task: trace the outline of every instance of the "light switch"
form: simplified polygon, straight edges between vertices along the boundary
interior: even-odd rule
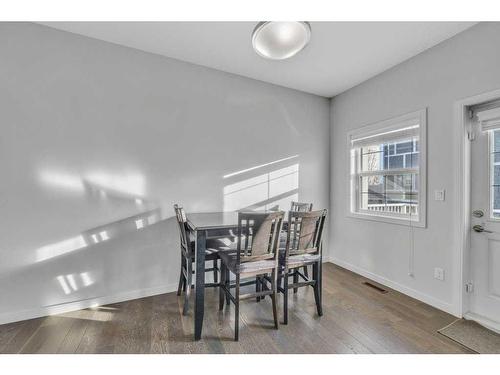
[[[441,190],[435,190],[435,200],[438,201],[444,201],[445,199],[445,190],[443,189]]]

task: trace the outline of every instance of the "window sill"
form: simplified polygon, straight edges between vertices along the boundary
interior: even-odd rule
[[[353,212],[348,212],[347,216],[354,219],[359,219],[387,223],[392,224],[412,227],[425,228],[426,224],[423,219],[419,219],[419,221],[412,221],[408,219],[392,216],[378,215],[374,215],[365,213]]]

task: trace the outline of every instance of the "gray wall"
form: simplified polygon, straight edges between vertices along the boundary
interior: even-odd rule
[[[453,266],[458,263],[458,212],[455,204],[457,191],[454,165],[458,150],[454,130],[454,103],[460,99],[500,88],[500,23],[482,23],[334,98],[331,105],[331,251],[330,255],[334,262],[371,277],[445,310],[453,312],[458,311],[457,274]],[[351,129],[428,107],[428,150],[427,181],[428,189],[427,228],[414,228],[414,278],[408,275],[409,254],[411,239],[409,228],[405,226],[348,218],[345,201],[347,197],[347,134]],[[434,189],[446,189],[446,202],[434,201]],[[434,267],[442,267],[445,271],[445,281],[440,281],[433,278]]]
[[[172,290],[177,282],[179,266],[178,236],[172,217],[172,203],[182,203],[188,212],[215,211],[251,205],[279,204],[285,209],[292,198],[314,202],[315,207],[328,207],[329,200],[329,103],[326,99],[33,24],[1,23],[0,28],[0,240],[0,323],[75,308]],[[293,158],[226,178],[222,176],[288,157]]]

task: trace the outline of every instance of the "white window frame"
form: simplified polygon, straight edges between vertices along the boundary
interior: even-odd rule
[[[427,165],[426,161],[427,151],[427,108],[368,125],[352,131],[347,134],[347,180],[348,184],[347,189],[347,216],[354,218],[377,221],[394,224],[421,227],[426,227],[427,187],[426,181],[427,177]],[[359,178],[360,174],[355,166],[355,173],[352,173],[352,163],[358,162],[351,159],[352,140],[370,136],[374,134],[394,131],[405,128],[408,123],[414,123],[418,120],[419,128],[419,167],[414,169],[418,174],[418,184],[419,188],[418,197],[418,219],[414,216],[405,216],[383,212],[377,212],[366,210],[359,209]],[[395,169],[384,171],[387,174],[396,174],[401,173],[401,170]],[[403,171],[407,172],[406,167]]]

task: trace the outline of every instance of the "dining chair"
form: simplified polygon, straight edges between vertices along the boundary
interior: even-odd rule
[[[222,252],[219,254],[221,261],[221,280],[219,292],[219,311],[224,309],[224,300],[233,302],[235,306],[235,341],[239,340],[239,306],[241,300],[269,295],[271,297],[274,321],[274,327],[278,329],[277,295],[278,291],[277,284],[279,257],[279,241],[285,213],[281,211],[272,213],[240,212],[238,216],[237,246],[235,250]],[[241,278],[246,277],[254,278],[262,275],[268,275],[271,287],[257,288],[256,292],[240,295]],[[235,274],[235,283],[231,286],[230,273]],[[234,295],[230,292],[234,288]]]
[[[282,286],[277,289],[284,294],[284,299],[284,324],[288,324],[288,294],[289,288],[296,288],[308,286],[313,286],[315,301],[318,315],[322,317],[321,284],[322,250],[321,243],[324,225],[327,215],[327,209],[315,211],[305,212],[290,211],[289,214],[287,238],[285,250],[280,252],[280,280],[282,280]],[[298,271],[299,269],[312,264],[312,278]],[[294,276],[293,284],[289,284],[289,276]],[[298,280],[299,275],[303,282]]]
[[[298,212],[308,212],[312,211],[313,205],[313,203],[305,203],[292,201],[291,204],[291,211]]]
[[[291,201],[291,207],[290,211],[295,212],[308,212],[312,211],[313,205],[313,203],[307,203]],[[309,278],[308,266],[304,266],[303,269],[304,275]],[[294,283],[298,282],[298,275],[296,272],[293,276]],[[294,287],[294,293],[297,293],[298,289]],[[281,246],[282,249],[285,246]]]
[[[189,306],[189,300],[192,284],[192,276],[194,272],[193,264],[195,260],[195,244],[188,227],[186,214],[183,208],[175,203],[174,208],[179,229],[180,239],[181,261],[181,268],[177,293],[178,297],[184,291],[184,297],[183,315],[187,314]],[[213,271],[213,283],[205,284],[206,287],[218,287],[218,274],[219,270],[218,263],[218,253],[226,245],[217,238],[209,238],[207,241],[205,260],[212,261],[212,267],[205,268],[205,272]]]

